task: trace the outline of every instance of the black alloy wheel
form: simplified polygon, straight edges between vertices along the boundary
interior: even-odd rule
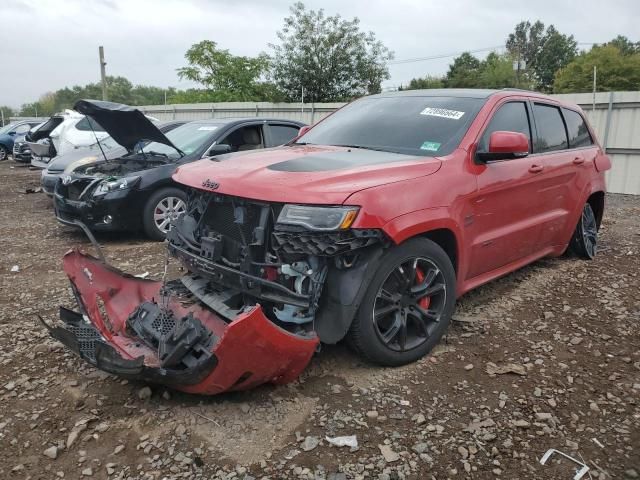
[[[351,325],[347,339],[350,345],[359,353],[371,362],[388,366],[398,366],[418,360],[432,349],[446,331],[455,306],[456,292],[455,270],[447,253],[437,243],[425,238],[413,238],[388,250],[382,258],[378,269],[370,280],[357,313]]]
[[[376,332],[380,339],[390,350],[401,352],[411,350],[423,344],[432,335],[444,312],[446,304],[447,288],[441,271],[429,258],[415,257],[407,260],[396,267],[388,276],[376,295],[372,318]]]
[[[590,204],[586,203],[583,208],[582,214],[574,232],[571,243],[571,250],[577,255],[586,259],[593,259],[597,252],[597,247],[598,227],[596,218],[593,210]]]

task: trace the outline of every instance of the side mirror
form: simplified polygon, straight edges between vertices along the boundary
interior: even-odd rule
[[[7,135],[14,136],[16,135],[16,131],[11,131],[7,133],[9,134]]]
[[[214,156],[229,153],[232,151],[231,146],[230,146],[226,144],[216,144],[211,147],[208,151],[206,155],[207,156]]]
[[[495,131],[490,135],[488,152],[477,152],[477,158],[482,162],[519,158],[526,157],[529,153],[529,142],[527,136],[520,132],[504,131]]]

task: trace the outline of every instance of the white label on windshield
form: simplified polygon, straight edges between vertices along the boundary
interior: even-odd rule
[[[427,107],[419,113],[422,115],[433,116],[452,119],[458,120],[463,116],[465,112],[458,111],[445,109],[441,108]]]
[[[215,126],[202,126],[197,129],[200,131],[213,131],[217,129],[219,127]]]

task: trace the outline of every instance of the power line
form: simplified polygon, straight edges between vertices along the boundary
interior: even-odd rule
[[[393,65],[410,63],[440,59],[452,57],[460,55],[464,53],[477,53],[494,50],[506,48],[505,45],[494,46],[481,48],[478,49],[461,51],[453,53],[435,55],[426,57],[419,57],[406,59],[396,60],[388,62],[388,65]],[[592,42],[577,42],[577,45],[598,45],[598,43]]]
[[[432,60],[440,59],[457,56],[463,53],[477,53],[487,51],[495,50],[501,48],[505,48],[504,45],[499,45],[497,46],[487,47],[478,49],[461,51],[452,53],[436,55],[427,57],[421,57],[406,59],[391,61],[387,63],[390,65],[401,64]]]

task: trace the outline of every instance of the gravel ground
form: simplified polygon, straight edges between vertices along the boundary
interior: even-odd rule
[[[201,479],[442,479],[446,478],[571,479],[576,467],[566,460],[538,463],[547,448],[556,448],[587,463],[591,478],[638,478],[640,474],[640,236],[640,197],[610,195],[601,236],[601,252],[592,263],[569,257],[546,259],[465,295],[458,303],[455,320],[447,336],[430,356],[415,364],[390,370],[366,365],[343,345],[324,347],[298,381],[284,387],[265,386],[251,391],[204,398],[119,379],[87,366],[48,337],[35,315],[54,321],[59,305],[75,307],[61,265],[62,254],[73,245],[90,246],[80,233],[56,224],[50,200],[42,193],[25,194],[25,190],[38,185],[39,173],[6,161],[0,163],[0,233],[4,250],[0,263],[0,478]],[[108,260],[126,271],[160,277],[164,246],[135,235],[100,235]],[[326,437],[356,435],[357,448],[332,446]]]

